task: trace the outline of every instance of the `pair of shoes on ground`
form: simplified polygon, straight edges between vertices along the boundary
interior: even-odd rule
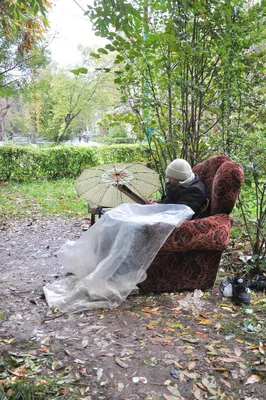
[[[221,282],[220,287],[220,291],[224,297],[231,297],[233,302],[236,304],[244,304],[248,305],[250,304],[251,294],[250,288],[248,286],[247,282],[243,277],[239,276],[235,276],[234,278],[228,277]]]
[[[232,278],[228,277],[221,282],[220,287],[220,291],[224,297],[231,297],[233,302],[236,304],[245,304],[249,305],[251,296],[251,290],[261,291],[266,290],[266,277],[259,275],[255,275],[252,279],[248,280],[240,276],[236,276]]]

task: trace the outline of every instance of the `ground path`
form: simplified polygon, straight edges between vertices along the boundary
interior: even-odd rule
[[[231,399],[236,400],[266,399],[266,373],[265,354],[266,348],[265,325],[265,299],[261,296],[254,296],[249,310],[233,307],[229,300],[222,299],[216,287],[212,294],[197,292],[193,294],[165,294],[154,296],[131,296],[119,308],[112,310],[98,310],[72,315],[61,315],[55,310],[49,310],[43,297],[42,287],[48,282],[52,282],[64,275],[56,256],[59,247],[68,239],[76,240],[81,234],[85,221],[62,218],[43,218],[10,220],[0,227],[0,266],[1,280],[0,295],[1,303],[0,350],[2,358],[0,382],[11,397],[15,385],[32,382],[44,388],[44,398],[37,390],[35,400],[53,398],[51,393],[64,399],[119,400]]]

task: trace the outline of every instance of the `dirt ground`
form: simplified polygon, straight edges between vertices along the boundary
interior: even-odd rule
[[[59,248],[67,239],[76,240],[82,233],[84,221],[62,218],[42,218],[38,219],[9,220],[0,227],[0,268],[1,276],[0,297],[1,301],[0,322],[0,350],[1,354],[0,379],[3,388],[0,394],[1,399],[13,398],[16,385],[34,385],[36,391],[34,399],[49,398],[100,400],[120,400],[232,399],[237,400],[266,399],[266,374],[265,297],[261,294],[253,294],[250,307],[236,307],[227,299],[221,297],[217,287],[210,293],[176,293],[146,296],[132,295],[118,308],[93,311],[70,315],[62,315],[55,310],[50,310],[45,301],[42,288],[47,283],[65,276],[56,255]],[[45,396],[41,397],[37,387],[44,387]]]

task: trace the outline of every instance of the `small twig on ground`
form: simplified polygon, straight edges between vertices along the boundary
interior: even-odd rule
[[[60,317],[64,316],[64,314],[59,314],[61,315],[57,315],[50,317],[46,317],[41,320],[41,324],[42,324],[48,321],[54,320]]]

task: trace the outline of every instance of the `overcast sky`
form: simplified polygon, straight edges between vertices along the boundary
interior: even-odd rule
[[[49,12],[50,30],[51,34],[56,34],[56,35],[49,47],[52,53],[52,59],[54,60],[63,66],[72,65],[80,61],[80,59],[77,48],[78,44],[89,46],[104,46],[105,40],[95,36],[92,30],[92,25],[88,17],[83,15],[84,13],[74,0],[55,0],[53,9]],[[86,5],[94,2],[91,0],[77,0],[83,9],[87,9]]]

